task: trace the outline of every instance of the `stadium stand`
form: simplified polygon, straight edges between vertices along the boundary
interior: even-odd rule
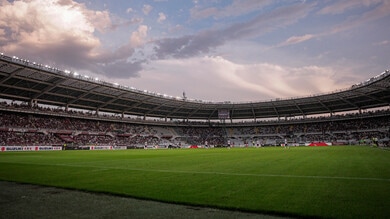
[[[40,145],[66,145],[77,148],[90,145],[125,146],[129,148],[138,148],[151,147],[166,148],[170,145],[186,147],[193,145],[203,145],[207,144],[211,146],[226,146],[228,141],[233,145],[239,147],[260,145],[264,146],[279,145],[287,138],[289,143],[297,145],[303,145],[308,142],[319,141],[331,142],[335,144],[356,144],[363,143],[368,144],[372,143],[372,138],[378,138],[381,145],[388,146],[390,125],[390,110],[380,110],[358,114],[354,113],[335,116],[276,121],[251,122],[230,124],[212,123],[177,123],[173,122],[169,124],[157,122],[147,125],[113,118],[101,120],[86,114],[81,114],[74,118],[68,115],[54,114],[46,108],[30,108],[24,104],[19,104],[2,102],[0,106],[0,145],[17,146]]]
[[[256,146],[271,146],[282,145],[286,141],[292,145],[306,145],[313,142],[328,142],[334,145],[365,144],[372,144],[374,140],[381,146],[389,146],[390,118],[390,74],[389,69],[361,83],[355,84],[349,88],[329,93],[304,97],[254,102],[233,103],[229,101],[221,102],[210,102],[172,97],[152,92],[137,90],[133,88],[96,80],[72,72],[1,54],[0,59],[0,120],[0,146],[60,146],[67,149],[83,149],[89,146],[101,146],[135,148],[171,148],[197,146],[225,147],[229,144],[235,147]]]

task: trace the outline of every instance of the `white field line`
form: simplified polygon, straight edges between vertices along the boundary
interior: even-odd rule
[[[350,180],[354,180],[375,181],[385,181],[390,182],[390,179],[386,178],[379,178],[359,177],[325,176],[296,175],[274,174],[263,174],[241,173],[218,172],[202,171],[190,171],[176,170],[156,169],[134,168],[123,167],[95,166],[84,165],[74,164],[55,164],[33,163],[18,162],[16,164],[40,165],[55,166],[63,166],[74,167],[91,168],[100,169],[101,171],[108,170],[123,170],[134,171],[155,172],[172,173],[195,174],[221,175],[234,176],[242,176],[265,177],[269,177],[292,178],[296,178],[319,179],[327,179]],[[13,162],[3,162],[6,163],[15,163]],[[98,171],[97,169],[93,171]]]

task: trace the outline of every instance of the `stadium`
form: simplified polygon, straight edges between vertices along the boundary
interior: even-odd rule
[[[390,133],[390,72],[386,70],[374,77],[345,89],[323,94],[315,94],[304,97],[254,102],[213,102],[189,99],[185,97],[173,97],[102,81],[72,72],[1,54],[0,59],[0,112],[1,116],[0,131],[1,163],[0,180],[11,181],[117,195],[164,202],[289,217],[324,217],[328,218],[365,217],[385,217],[390,215],[387,209],[390,177],[388,152]],[[94,183],[85,179],[65,182],[64,176],[82,168],[110,170],[118,175],[102,174],[106,181]],[[268,203],[291,198],[289,189],[306,193],[303,197],[295,197],[303,202],[293,207],[262,204],[252,205],[243,200],[258,202],[258,195]],[[287,191],[274,193],[276,197],[267,199],[267,190],[256,192],[250,189],[258,185],[271,188],[275,186]],[[63,173],[54,178],[32,177],[25,173],[51,173],[51,170],[43,169],[45,165],[49,168],[56,168]],[[137,163],[120,163],[124,156],[154,157],[146,162],[140,158],[139,164],[144,166],[146,173],[141,170]],[[148,192],[140,193],[138,189],[127,190],[120,187],[121,183],[131,183],[148,184]],[[85,157],[86,168],[79,164],[50,164],[50,159],[56,159],[61,163],[61,156],[81,164],[84,158],[75,159],[80,155]],[[133,176],[139,176],[138,181],[119,179],[127,165],[133,165],[134,169],[127,169]],[[260,165],[258,156],[267,157],[263,172],[258,173],[258,168],[251,169],[251,165]],[[186,159],[201,158],[194,161],[200,169],[188,169]],[[180,196],[168,195],[176,186],[184,191]],[[366,153],[373,157],[360,157],[358,161],[354,160],[353,153]],[[296,158],[293,153],[303,159],[313,155],[314,160],[294,162]],[[291,164],[296,169],[284,172],[281,166]],[[312,196],[334,197],[323,202]],[[37,161],[31,157],[39,155],[50,158]],[[106,188],[111,176],[114,180],[112,189]],[[184,189],[178,181],[191,186],[194,190]],[[293,157],[281,158],[280,153],[289,152]],[[326,164],[341,171],[335,172],[325,169]],[[330,154],[315,158],[314,153],[326,153],[328,149]],[[188,199],[190,193],[203,193],[193,199]],[[249,185],[241,178],[248,178],[257,185]],[[315,183],[319,191],[305,185]],[[282,184],[292,184],[293,188],[285,188]],[[175,156],[184,156],[188,158],[175,160]],[[247,159],[248,164],[244,165],[239,160]],[[240,189],[245,190],[244,194],[236,194]],[[167,174],[176,179],[169,181]],[[332,165],[337,159],[341,159],[338,164]],[[158,191],[162,187],[166,188],[165,192]],[[167,155],[170,160],[161,161]],[[221,193],[235,193],[230,195],[221,195]],[[206,189],[217,190],[216,194]],[[313,190],[313,196],[306,194]],[[112,160],[100,163],[107,158]],[[220,183],[226,180],[227,186]],[[302,210],[302,204],[308,207]],[[344,156],[351,156],[349,161]],[[111,166],[118,161],[118,166]],[[336,207],[331,202],[341,206]]]
[[[2,107],[4,126],[14,125],[19,118],[12,119],[12,117],[30,117],[33,125],[17,124],[20,132],[38,139],[38,144],[60,145],[72,145],[76,147],[93,146],[120,146],[140,148],[149,147],[167,148],[169,145],[177,147],[200,146],[227,146],[229,142],[236,147],[262,145],[280,145],[281,140],[287,139],[289,144],[298,145],[318,141],[339,144],[356,144],[360,141],[370,143],[375,136],[382,145],[388,145],[390,91],[389,93],[390,75],[388,70],[364,82],[353,85],[348,89],[329,93],[299,98],[274,100],[259,102],[232,103],[228,102],[207,102],[199,100],[191,100],[184,97],[171,97],[96,80],[73,72],[65,71],[34,63],[19,58],[1,55],[1,98],[8,100],[3,102]],[[12,139],[18,129],[8,130],[4,128],[3,133],[9,133],[8,139]],[[53,120],[50,128],[44,124],[40,126],[46,118]],[[52,136],[51,142],[39,141],[48,135]],[[76,123],[73,129],[67,130],[67,123]],[[2,142],[2,144],[19,144],[19,142]]]

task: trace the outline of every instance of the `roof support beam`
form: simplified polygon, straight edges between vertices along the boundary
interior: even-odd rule
[[[299,108],[299,106],[296,102],[295,100],[294,103],[294,104],[299,111],[301,112],[302,116],[305,116],[305,114],[302,110],[300,106]]]
[[[8,75],[8,77],[6,77],[1,80],[0,79],[0,84],[2,84],[9,79],[13,77],[19,72],[23,70],[25,68],[21,68],[17,69]]]
[[[66,80],[67,79],[62,78],[60,79],[54,83],[53,83],[49,86],[33,97],[33,99],[37,99],[41,96],[45,94],[49,91],[56,87],[58,84]]]

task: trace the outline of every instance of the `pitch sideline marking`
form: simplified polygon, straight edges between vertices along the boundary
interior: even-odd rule
[[[223,172],[193,171],[172,170],[156,169],[133,168],[115,167],[111,167],[107,166],[103,167],[97,166],[87,166],[83,165],[65,164],[49,164],[33,163],[17,162],[18,164],[41,165],[61,166],[78,167],[82,167],[95,168],[105,170],[113,169],[118,170],[143,171],[148,172],[160,172],[173,173],[196,174],[222,175],[241,176],[267,177],[272,177],[295,178],[301,178],[324,179],[332,179],[351,180],[355,180],[378,181],[386,181],[390,182],[390,179],[384,178],[379,178],[357,177],[349,177],[327,176],[313,176],[295,175],[273,174],[262,174],[240,173],[229,173]]]
[[[307,178],[328,179],[335,179],[356,180],[362,180],[383,181],[390,181],[390,179],[380,178],[375,178],[353,177],[343,177],[321,176],[306,176],[294,175],[272,174],[261,174],[239,173],[234,173],[214,172],[210,172],[188,171],[184,171],[176,170],[178,171],[166,170],[150,169],[128,168],[117,168],[119,169],[131,170],[135,171],[139,171],[160,172],[175,173],[196,174],[200,174],[221,175],[242,176],[268,177],[274,177],[295,178]]]

